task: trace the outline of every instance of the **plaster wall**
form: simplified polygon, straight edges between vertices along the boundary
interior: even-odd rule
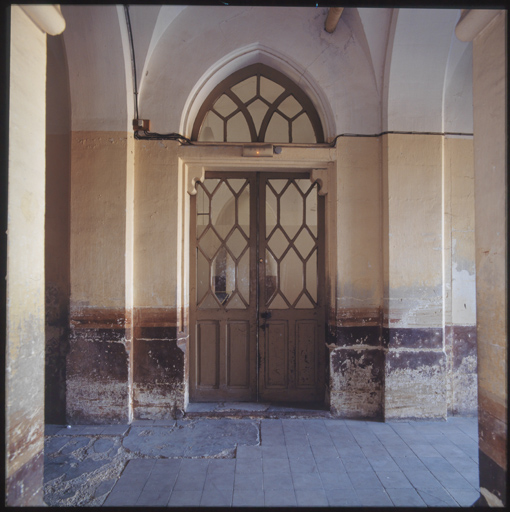
[[[9,140],[7,276],[7,313],[5,394],[6,417],[6,504],[12,506],[43,506],[42,497],[44,432],[44,391],[45,295],[44,282],[45,138],[46,34],[37,27],[19,6],[11,6],[9,108]],[[26,149],[30,140],[30,151]]]
[[[178,156],[179,146],[174,141],[136,141],[134,215],[134,297],[133,320],[133,405],[135,418],[168,418],[176,415],[176,410],[184,410],[184,354],[177,344],[178,255],[181,242],[179,238]]]
[[[507,20],[506,12],[502,11],[475,37],[473,44],[474,159],[475,179],[476,263],[476,289],[478,360],[480,480],[481,492],[490,503],[506,503],[507,435],[507,354],[508,314],[507,223],[507,163],[506,72],[507,56],[506,52]]]
[[[382,271],[381,247],[382,243],[381,220],[382,197],[381,162],[381,138],[348,137],[339,139],[337,146],[337,247],[335,308],[330,314],[328,325],[328,340],[330,352],[330,402],[332,412],[343,417],[382,417],[384,362],[381,339]]]
[[[382,136],[383,152],[383,273],[384,277],[383,328],[383,342],[387,348],[385,367],[385,418],[422,417],[446,417],[446,360],[443,337],[443,308],[442,199],[443,143],[442,136],[430,135],[391,134]]]
[[[47,67],[46,110],[51,113],[46,118],[46,196],[45,229],[46,346],[45,357],[45,419],[47,423],[60,424],[65,423],[65,376],[66,368],[65,359],[68,342],[70,280],[70,248],[69,244],[70,224],[70,108],[68,75],[62,36],[48,36],[47,41],[48,54]]]
[[[129,417],[130,339],[130,312],[126,309],[130,274],[126,272],[128,241],[128,153],[132,136],[123,132],[71,132],[71,244],[70,248],[71,282],[70,315],[70,348],[67,357],[67,417],[69,422],[76,423],[83,421],[97,423],[126,421]]]
[[[448,371],[448,414],[476,414],[477,410],[476,307],[475,256],[474,207],[474,175],[473,142],[472,138],[444,138],[443,199],[444,203],[444,332]]]

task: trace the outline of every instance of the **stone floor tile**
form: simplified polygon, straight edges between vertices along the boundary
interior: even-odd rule
[[[82,429],[86,427],[85,425],[68,425],[58,431],[56,435],[72,436],[80,434]]]
[[[292,476],[293,485],[295,490],[318,489],[323,489],[322,481],[320,477],[319,473],[293,473]]]
[[[83,426],[82,431],[81,429],[80,435],[100,435],[105,428],[105,425],[85,425],[87,426]]]
[[[247,473],[236,473],[234,481],[234,490],[243,490],[262,491],[263,487],[263,472],[249,472]]]
[[[367,457],[367,459],[371,465],[374,471],[400,471],[399,467],[393,459],[388,455],[387,456],[371,457]]]
[[[52,437],[46,437],[44,444],[44,452],[45,456],[56,453],[64,446],[69,442],[69,438],[62,436],[56,436]]]
[[[347,490],[343,489],[342,490],[336,489],[326,489],[325,491],[330,507],[356,507],[361,506],[361,502],[358,496],[352,488]]]
[[[458,507],[457,503],[447,491],[442,488],[437,489],[417,489],[417,492],[428,507]]]
[[[340,458],[347,472],[348,471],[372,471],[372,466],[368,460],[364,455],[360,456],[345,456],[341,454]]]
[[[331,438],[327,432],[325,435],[308,435],[308,441],[310,445],[312,448],[317,447],[327,447],[331,448],[333,446],[333,442]]]
[[[356,490],[361,489],[373,489],[382,488],[382,484],[378,478],[376,473],[372,469],[367,471],[348,471],[347,474],[353,486]]]
[[[333,457],[331,458],[318,460],[316,463],[318,470],[322,473],[326,472],[341,473],[345,473],[346,469],[342,461],[339,457]]]
[[[146,506],[153,507],[165,507],[169,501],[172,490],[172,485],[168,485],[166,486],[159,486],[155,488],[148,488],[145,486],[137,500],[135,504],[138,507],[142,507]]]
[[[406,457],[393,457],[393,459],[398,466],[402,470],[425,470],[427,469],[423,462],[417,457],[413,454],[412,456]]]
[[[178,490],[174,490],[171,495],[168,504],[169,507],[199,506],[202,494],[202,491]]]
[[[200,506],[230,507],[232,505],[233,489],[228,490],[224,489],[216,489],[204,489],[201,497]]]
[[[387,452],[393,457],[407,457],[416,456],[415,454],[407,444],[402,441],[391,441],[385,442],[383,439],[382,441]]]
[[[262,459],[252,459],[237,459],[236,461],[235,470],[236,474],[241,473],[262,473]]]
[[[412,488],[387,488],[386,491],[394,505],[398,507],[423,507],[427,506],[426,504],[416,490]]]
[[[410,481],[415,488],[424,489],[434,489],[443,488],[439,481],[427,470],[415,470],[403,469],[404,474]]]
[[[201,491],[204,487],[206,477],[205,473],[201,472],[193,473],[194,472],[183,473],[181,469],[178,475],[177,479],[174,486],[174,490],[185,491]]]
[[[121,479],[122,476],[131,475],[149,474],[153,467],[155,463],[155,459],[131,459],[127,464],[122,474]]]
[[[412,485],[408,479],[402,471],[398,470],[399,471],[376,471],[377,476],[381,482],[383,486],[387,489],[392,488],[412,488]]]
[[[480,495],[479,491],[472,489],[467,489],[461,488],[459,489],[449,488],[448,491],[452,496],[457,503],[462,507],[470,507],[479,499]]]
[[[180,469],[180,474],[189,472],[195,474],[206,474],[210,460],[208,459],[182,459]]]
[[[144,419],[136,419],[131,422],[131,426],[150,426],[154,425],[154,421],[156,420]]]
[[[236,459],[250,459],[255,458],[262,459],[262,451],[261,446],[256,446],[238,445],[236,453]]]
[[[275,473],[263,473],[263,482],[264,490],[271,490],[275,489],[286,490],[290,490],[295,489],[290,471],[287,473],[283,472]]]
[[[105,480],[101,482],[94,492],[93,497],[95,498],[100,497],[110,492],[114,486],[116,482],[116,480],[114,479],[108,479],[110,480]]]
[[[101,434],[102,435],[122,436],[126,434],[130,427],[129,425],[106,425],[103,430]]]
[[[91,444],[92,439],[90,437],[80,436],[74,436],[69,439],[65,446],[61,450],[62,454],[66,455],[85,447]]]
[[[324,473],[320,473],[320,475],[323,487],[326,490],[340,490],[338,489],[347,490],[353,490],[353,486],[349,478],[347,473],[342,473],[336,474],[329,472]]]
[[[286,445],[288,459],[295,458],[313,458],[313,453],[310,447],[306,444],[307,445]]]
[[[440,470],[431,470],[431,472],[434,476],[441,484],[445,488],[449,491],[451,489],[462,489],[473,490],[473,486],[463,477],[455,470],[450,471]]]
[[[289,462],[291,473],[318,473],[318,468],[313,457],[299,458],[289,458]]]
[[[45,425],[44,434],[47,436],[51,436],[55,435],[66,427],[65,425],[47,424]]]
[[[284,445],[277,446],[273,446],[269,445],[269,446],[262,444],[262,458],[287,458],[288,456],[287,451]]]
[[[173,419],[156,419],[158,420],[154,420],[154,426],[175,426],[177,422]]]
[[[322,489],[318,489],[300,490],[296,489],[295,492],[297,506],[312,507],[327,507],[329,503],[325,491]]]
[[[412,451],[421,459],[432,457],[443,457],[432,445],[424,443],[414,443],[409,445]]]
[[[205,481],[204,486],[204,490],[209,489],[220,489],[224,490],[229,489],[232,491],[234,486],[234,472],[226,471],[222,471],[220,470],[214,473],[208,472]]]
[[[296,506],[297,504],[295,495],[294,490],[281,489],[279,490],[273,489],[275,490],[264,490],[264,506],[269,507],[285,507]]]
[[[108,506],[122,507],[133,506],[134,503],[136,503],[141,493],[141,490],[135,488],[131,489],[125,489],[121,491],[118,491],[114,488],[107,498],[103,504],[103,506],[110,507]]]
[[[362,507],[386,507],[394,505],[383,488],[379,489],[368,489],[356,489],[356,493],[360,501]]]
[[[264,506],[264,493],[262,490],[258,491],[250,490],[234,489],[232,506],[237,507],[245,506],[252,507],[260,507]]]
[[[361,448],[357,445],[351,443],[339,445],[335,442],[335,446],[337,451],[341,458],[352,458],[357,457],[361,458],[366,459]]]
[[[321,460],[334,458],[338,458],[338,453],[335,448],[333,444],[329,446],[312,446],[312,452],[314,457],[316,461]]]
[[[267,459],[263,459],[263,472],[270,474],[286,472],[286,473],[290,473],[290,469],[289,460],[286,458],[275,458],[269,459],[265,458]]]

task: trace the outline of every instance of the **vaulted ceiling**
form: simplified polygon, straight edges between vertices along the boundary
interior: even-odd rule
[[[189,136],[194,118],[201,103],[217,83],[236,70],[254,62],[262,62],[279,70],[298,83],[312,99],[320,115],[328,138],[340,133],[374,134],[383,131],[472,132],[471,43],[460,42],[453,33],[461,11],[456,9],[425,9],[345,8],[333,33],[325,32],[324,25],[328,12],[326,8],[281,7],[187,6],[132,5],[129,9],[137,77],[139,117],[151,120],[152,130],[163,133],[177,131]],[[68,67],[73,130],[129,130],[134,115],[133,72],[129,34],[124,6],[104,5],[65,5],[61,8],[67,24],[63,36]]]

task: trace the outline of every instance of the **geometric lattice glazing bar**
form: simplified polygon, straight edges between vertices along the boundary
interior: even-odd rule
[[[196,305],[201,309],[245,309],[249,306],[250,286],[249,278],[250,274],[250,238],[250,212],[249,207],[250,197],[249,182],[245,179],[206,179],[203,184],[197,182],[196,255],[197,294]]]
[[[317,262],[318,247],[317,228],[317,200],[318,191],[317,184],[305,179],[268,179],[266,183],[266,230],[265,234],[266,252],[266,275],[265,306],[274,309],[309,309],[317,306],[317,277],[318,273]]]

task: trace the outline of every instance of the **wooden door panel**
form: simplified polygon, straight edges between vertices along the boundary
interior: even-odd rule
[[[264,387],[268,389],[277,389],[286,390],[288,387],[288,356],[289,352],[288,345],[289,339],[288,326],[288,322],[284,321],[271,321],[266,323],[265,332],[265,356],[262,360],[265,362],[264,381]]]
[[[324,252],[323,227],[323,201],[318,195],[317,184],[312,184],[307,174],[268,173],[261,176],[259,183],[259,255],[265,255],[259,262],[260,315],[267,318],[263,321],[264,328],[259,345],[261,368],[259,395],[262,400],[288,402],[301,402],[320,401],[324,400],[324,351],[320,349],[324,342],[325,314],[323,288],[319,287],[322,276],[321,264]]]
[[[317,371],[317,358],[316,341],[318,337],[318,325],[316,320],[298,320],[296,323],[296,354],[297,378],[296,387],[302,389],[312,389],[316,386],[318,374]]]
[[[257,383],[256,276],[256,197],[255,173],[241,175],[229,173],[208,173],[203,184],[197,183],[197,195],[192,202],[190,234],[193,245],[191,249],[190,265],[192,270],[190,320],[191,329],[190,350],[190,401],[254,401],[257,397]]]
[[[226,377],[227,387],[233,388],[249,390],[251,379],[250,356],[254,357],[250,350],[250,322],[246,321],[234,321],[227,324],[227,335],[226,344],[227,348],[226,361],[227,359]]]
[[[219,322],[209,321],[203,321],[197,324],[196,347],[196,387],[203,390],[210,389],[219,389],[220,371],[219,365],[220,361],[220,329]]]

